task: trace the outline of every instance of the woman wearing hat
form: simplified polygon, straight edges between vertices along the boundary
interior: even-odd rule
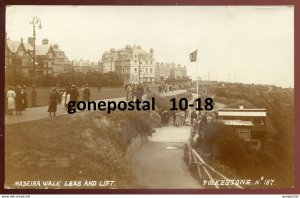
[[[15,106],[16,111],[16,115],[22,115],[22,111],[24,110],[25,102],[25,94],[23,89],[18,85],[16,88]]]
[[[49,115],[50,117],[52,112],[54,117],[55,115],[57,110],[57,106],[58,96],[56,90],[56,88],[53,88],[51,94],[50,92],[49,103],[48,109]]]

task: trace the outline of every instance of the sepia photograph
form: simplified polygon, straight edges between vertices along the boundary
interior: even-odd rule
[[[283,6],[260,5],[254,6],[150,6],[76,5],[7,5],[5,11],[5,92],[3,100],[5,104],[4,163],[4,189],[197,189],[291,189],[295,187],[294,140],[295,133],[294,102],[294,6],[289,5]]]

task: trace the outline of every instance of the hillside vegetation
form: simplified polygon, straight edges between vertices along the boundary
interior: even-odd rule
[[[294,184],[294,112],[294,89],[283,89],[275,86],[271,87],[256,85],[251,85],[233,84],[226,87],[220,86],[211,87],[211,91],[216,95],[215,101],[226,105],[226,107],[237,108],[242,105],[246,108],[266,108],[267,112],[266,128],[267,128],[265,141],[263,142],[263,146],[260,151],[256,151],[246,146],[246,142],[239,138],[223,138],[215,134],[205,143],[210,144],[209,151],[209,156],[218,163],[226,166],[233,170],[236,175],[242,179],[248,178],[253,179],[258,179],[263,176],[267,178],[275,180],[275,187],[292,187]],[[200,144],[197,149],[200,149]]]

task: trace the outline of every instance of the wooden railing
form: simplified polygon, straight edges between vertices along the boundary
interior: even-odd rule
[[[193,137],[192,132],[187,144],[189,159],[189,166],[192,166],[190,165],[195,164],[197,168],[198,176],[199,176],[201,180],[207,179],[211,181],[215,181],[219,179],[222,179],[227,181],[232,180],[225,176],[203,160],[203,158],[192,148],[191,143]],[[224,185],[224,187],[229,188],[237,188],[242,189],[243,187],[237,184],[234,184],[230,185]],[[219,189],[219,185],[218,185],[214,183],[215,184],[213,184],[215,188]]]

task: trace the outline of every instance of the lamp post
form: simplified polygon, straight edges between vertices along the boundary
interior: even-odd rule
[[[35,16],[30,23],[33,27],[33,69],[32,72],[33,70],[32,76],[34,81],[35,77],[35,73],[36,57],[36,48],[35,44],[36,36],[36,28],[37,26],[40,30],[42,28],[41,21],[39,17]]]

